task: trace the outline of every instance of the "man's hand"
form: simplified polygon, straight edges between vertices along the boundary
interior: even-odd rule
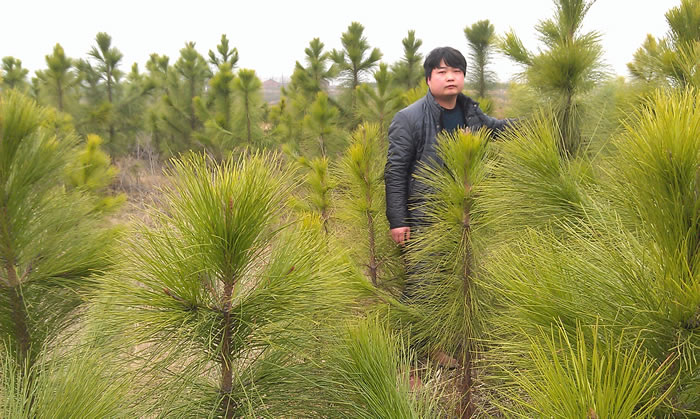
[[[396,243],[403,246],[410,238],[410,227],[396,227],[398,228],[391,229],[390,232],[392,240]]]

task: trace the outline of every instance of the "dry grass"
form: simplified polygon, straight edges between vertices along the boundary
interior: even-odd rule
[[[154,206],[161,207],[161,190],[169,182],[163,172],[164,166],[161,162],[136,159],[132,157],[126,157],[115,161],[114,165],[118,167],[119,173],[112,187],[113,193],[125,193],[128,201],[116,212],[110,217],[109,223],[127,225],[135,221],[146,221],[147,213],[146,208]]]

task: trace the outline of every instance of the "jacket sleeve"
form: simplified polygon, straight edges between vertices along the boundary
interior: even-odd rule
[[[403,112],[398,112],[391,122],[388,133],[389,144],[387,160],[384,173],[386,196],[386,215],[389,222],[390,228],[404,227],[409,225],[408,220],[408,206],[409,184],[416,151],[411,126],[409,119]]]
[[[485,114],[480,108],[479,106],[475,104],[475,108],[476,113],[484,126],[492,130],[496,134],[515,124],[517,120],[515,119],[501,119],[495,118]]]

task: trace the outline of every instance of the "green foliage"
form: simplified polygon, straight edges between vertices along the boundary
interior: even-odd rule
[[[282,89],[282,97],[278,105],[273,107],[270,120],[275,126],[273,133],[280,143],[286,144],[298,151],[308,152],[301,143],[306,135],[303,121],[311,111],[311,107],[321,91],[327,93],[331,79],[337,75],[337,67],[328,67],[330,59],[329,53],[323,51],[324,45],[318,38],[313,38],[304,52],[306,59],[306,68],[298,62],[295,64],[290,83]]]
[[[330,53],[330,57],[333,62],[332,71],[336,72],[346,88],[342,96],[342,108],[345,115],[347,115],[349,126],[354,126],[356,123],[353,116],[356,111],[356,90],[365,76],[373,70],[377,65],[382,56],[381,51],[377,48],[372,49],[363,34],[364,30],[364,26],[357,22],[353,22],[348,26],[348,30],[341,35],[342,50],[333,49]]]
[[[271,136],[276,142],[292,149],[296,152],[299,152],[303,126],[303,117],[299,118],[297,114],[301,111],[295,107],[295,101],[287,96],[282,96],[277,104],[270,108],[268,119],[274,127],[271,132]]]
[[[334,407],[325,414],[335,416],[362,418],[425,418],[444,417],[449,413],[448,406],[440,406],[439,402],[443,389],[428,380],[431,376],[430,370],[424,373],[426,385],[418,390],[412,390],[409,385],[409,372],[416,368],[408,343],[398,333],[390,331],[384,322],[376,315],[371,315],[367,318],[347,324],[340,335],[332,343],[324,368],[329,373],[321,378],[319,384],[323,386],[329,405]]]
[[[658,40],[651,35],[647,35],[645,42],[635,53],[632,62],[628,64],[628,68],[633,78],[646,83],[663,84],[682,88],[689,86],[700,87],[700,72],[697,65],[700,60],[700,20],[700,0],[681,0],[680,5],[669,10],[665,15],[670,29],[667,37]]]
[[[22,68],[21,60],[8,56],[2,58],[2,64],[0,76],[0,82],[3,90],[12,89],[16,89],[20,91],[26,91],[29,86],[26,80],[26,77],[29,71],[26,69]]]
[[[628,69],[633,78],[648,83],[659,82],[664,78],[657,63],[660,58],[659,44],[655,37],[648,34],[643,44],[634,54],[633,61],[627,64]]]
[[[246,144],[250,146],[261,146],[263,139],[261,126],[262,118],[262,84],[254,70],[245,69],[241,69],[232,83],[233,91],[236,92],[239,112],[236,114],[237,118],[234,122],[235,132],[240,139]]]
[[[164,93],[162,97],[162,108],[159,114],[159,125],[163,130],[164,139],[160,143],[161,152],[166,156],[171,156],[191,148],[196,148],[195,135],[201,127],[202,122],[196,114],[195,97],[201,97],[210,74],[206,60],[196,51],[194,42],[188,42],[180,51],[180,56],[173,66],[167,70],[164,82]]]
[[[535,54],[527,50],[517,36],[512,32],[507,34],[501,44],[501,50],[517,63],[525,67],[521,75],[542,97],[555,113],[560,131],[562,153],[573,157],[582,149],[583,141],[581,134],[581,100],[604,75],[601,69],[602,48],[600,44],[600,36],[597,32],[581,33],[584,17],[594,2],[586,0],[555,0],[556,10],[554,17],[540,22],[536,28],[546,48]]]
[[[98,199],[96,206],[96,210],[106,212],[111,212],[116,210],[122,204],[126,201],[126,195],[123,193],[112,197],[108,193],[108,188],[114,180],[118,172],[117,168],[111,164],[110,157],[100,147],[103,141],[99,136],[92,134],[86,138],[85,148],[76,154],[74,161],[67,167],[68,177],[68,182],[70,186],[95,195]]]
[[[608,180],[616,208],[633,229],[644,232],[654,243],[657,263],[664,268],[657,273],[663,276],[663,282],[676,297],[668,306],[669,313],[676,321],[687,322],[694,314],[694,307],[700,307],[700,200],[700,113],[697,109],[698,96],[694,88],[668,94],[658,93],[641,108],[627,126],[625,132],[614,141],[616,159],[607,164]]]
[[[335,155],[343,145],[343,139],[337,126],[339,112],[337,108],[331,103],[327,94],[323,92],[319,92],[308,113],[304,118],[304,125],[308,133],[309,138],[312,143],[318,143],[318,148],[308,145],[309,154],[314,155],[320,154],[323,158],[329,155]]]
[[[74,418],[81,417],[127,417],[135,415],[136,411],[124,401],[129,392],[128,377],[111,370],[106,355],[93,350],[75,349],[74,353],[67,356],[49,358],[30,368],[8,357],[0,358],[0,416],[7,418],[50,417]],[[0,350],[0,356],[5,355]]]
[[[120,142],[124,145],[120,153],[133,153],[138,159],[141,155],[144,145],[148,146],[150,140],[144,131],[148,118],[148,111],[151,104],[149,94],[152,87],[149,83],[147,75],[140,72],[138,66],[135,62],[126,77],[126,82],[121,86],[122,98],[117,107],[120,129],[119,127]],[[117,156],[121,157],[124,154],[118,154]]]
[[[561,138],[557,129],[556,120],[543,113],[533,119],[520,123],[517,130],[509,130],[503,135],[504,142],[499,144],[500,152],[497,159],[492,162],[493,176],[488,178],[480,197],[489,225],[500,240],[507,240],[525,227],[542,228],[564,222],[574,222],[583,216],[586,199],[584,187],[591,179],[590,163],[582,157],[578,159],[569,159],[560,155],[559,142]]]
[[[202,156],[190,155],[173,162],[172,186],[164,191],[168,208],[151,210],[151,223],[139,227],[140,234],[127,241],[122,270],[106,281],[102,291],[104,323],[108,329],[125,333],[114,342],[124,342],[126,348],[141,342],[143,369],[162,384],[153,411],[175,416],[214,416],[237,417],[258,412],[267,416],[278,416],[303,407],[292,404],[289,394],[275,388],[284,388],[286,382],[298,382],[294,367],[305,360],[291,355],[306,342],[315,343],[314,332],[326,321],[333,323],[346,314],[349,300],[357,298],[345,265],[334,256],[322,257],[325,246],[317,233],[285,223],[283,216],[288,212],[284,206],[291,179],[289,170],[279,165],[279,159],[273,155],[259,154],[212,166]]]
[[[124,55],[117,49],[111,45],[112,39],[107,33],[101,32],[96,35],[96,39],[97,46],[93,46],[88,55],[94,59],[97,65],[96,70],[101,78],[107,83],[108,100],[112,103],[111,90],[115,82],[118,83],[123,74],[117,67]]]
[[[622,77],[608,79],[596,86],[586,98],[584,106],[589,110],[582,118],[582,136],[588,138],[586,152],[594,161],[606,155],[610,150],[610,139],[624,128],[623,124],[643,102],[648,95],[652,94],[651,85],[644,85],[640,83],[632,82]]]
[[[262,84],[253,70],[242,69],[234,76],[230,62],[223,62],[219,67],[217,73],[209,81],[210,88],[204,98],[198,96],[194,98],[193,103],[197,117],[204,122],[204,130],[200,133],[195,131],[195,135],[201,143],[210,148],[214,155],[223,159],[227,154],[243,147],[263,147],[263,132],[261,127],[263,114],[261,89]]]
[[[93,46],[88,55],[95,61],[96,65],[95,70],[99,78],[104,81],[107,94],[107,100],[110,105],[110,112],[113,112],[113,106],[119,100],[115,97],[118,84],[124,73],[118,69],[118,67],[124,55],[115,47],[112,47],[112,41],[111,36],[104,32],[101,32],[96,35],[96,39],[97,46]],[[114,117],[111,117],[109,124],[109,140],[108,147],[112,152],[116,150],[115,138],[116,132],[115,130]]]
[[[394,84],[399,88],[403,90],[409,90],[418,86],[420,82],[424,77],[424,71],[422,66],[423,56],[418,51],[422,44],[422,40],[415,38],[415,30],[409,30],[406,38],[402,39],[402,43],[404,48],[404,55],[400,61],[391,66]]]
[[[317,94],[319,90],[326,90],[330,81],[336,74],[336,70],[329,67],[328,63],[330,59],[329,53],[323,51],[324,43],[318,38],[314,38],[305,50],[306,62],[307,66],[304,69],[310,83],[306,85],[305,91],[309,94],[313,95]]]
[[[654,415],[674,414],[697,415],[698,409],[697,352],[700,347],[696,320],[700,297],[697,266],[698,233],[697,170],[700,162],[697,140],[698,115],[695,109],[696,95],[692,90],[667,94],[659,93],[625,125],[625,131],[615,137],[611,151],[601,166],[602,173],[595,188],[561,188],[565,183],[552,179],[550,193],[561,204],[545,207],[533,199],[532,208],[541,211],[536,215],[553,214],[553,220],[527,223],[523,216],[519,225],[507,215],[500,220],[510,233],[510,240],[493,248],[485,268],[488,279],[483,285],[494,298],[487,317],[493,346],[483,358],[502,371],[531,371],[534,365],[522,355],[531,350],[521,344],[557,322],[573,343],[578,325],[589,326],[598,323],[605,325],[605,332],[584,328],[599,335],[585,337],[587,351],[598,340],[602,342],[621,341],[614,347],[616,352],[633,355],[628,362],[639,363],[641,372],[656,367],[664,371],[660,386],[670,389]],[[519,390],[506,390],[508,379],[498,373],[494,385],[510,395]],[[611,390],[600,396],[615,402],[618,390]],[[605,364],[606,374],[617,374],[614,364]],[[637,393],[645,402],[654,395]],[[584,393],[569,400],[588,400]],[[495,170],[493,178],[503,174]],[[640,378],[641,382],[658,378]]]
[[[494,110],[494,102],[492,99],[485,97],[479,97],[478,100],[478,104],[481,110],[486,114],[492,114]]]
[[[646,356],[638,339],[629,344],[622,336],[618,338],[600,333],[597,325],[593,327],[589,343],[581,325],[577,325],[574,339],[569,338],[568,329],[559,324],[554,330],[530,337],[530,356],[536,369],[526,374],[511,373],[524,390],[527,396],[523,398],[516,397],[514,401],[526,408],[524,412],[518,412],[518,416],[527,417],[538,416],[556,418],[587,417],[622,417],[629,418],[650,417],[669,392],[669,387],[663,394],[659,391],[665,374],[671,365],[669,359],[657,368],[654,361]]]
[[[415,239],[409,246],[410,275],[414,275],[417,282],[413,304],[419,312],[419,318],[412,331],[418,342],[428,342],[427,352],[441,350],[468,359],[475,348],[475,339],[478,334],[475,311],[478,306],[479,292],[474,282],[480,262],[478,254],[478,240],[480,225],[480,215],[474,201],[487,172],[486,160],[489,137],[485,131],[475,133],[458,132],[453,135],[440,135],[437,153],[439,161],[431,165],[420,168],[416,182],[425,185],[426,201],[423,208],[430,226],[418,231]]]
[[[168,135],[167,131],[164,126],[164,122],[161,117],[164,111],[165,105],[162,98],[167,92],[166,84],[170,68],[169,63],[169,57],[156,54],[151,54],[146,64],[147,73],[144,77],[143,89],[149,103],[144,115],[144,132],[150,135],[153,148],[158,151],[168,149],[164,143]]]
[[[577,405],[578,401],[590,399],[589,391],[581,387],[576,392],[562,387],[574,378],[563,379],[562,375],[571,375],[575,370],[568,368],[557,372],[558,367],[528,354],[534,349],[523,345],[556,323],[572,342],[578,340],[579,350],[590,350],[596,340],[614,345],[613,351],[620,354],[642,351],[644,355],[632,357],[629,362],[640,363],[648,371],[664,365],[662,376],[656,378],[664,388],[674,387],[670,394],[660,397],[680,411],[692,411],[692,402],[679,402],[683,393],[693,392],[698,386],[692,384],[692,366],[680,366],[683,358],[693,359],[692,351],[697,351],[697,338],[689,338],[666,313],[669,304],[676,296],[669,295],[652,271],[654,267],[645,246],[615,224],[571,232],[566,238],[558,238],[549,232],[526,231],[494,253],[486,267],[488,280],[482,284],[496,299],[491,302],[489,321],[490,349],[483,358],[486,363],[495,363],[495,379],[485,378],[491,388],[507,395],[507,399],[518,398],[521,391],[539,393],[539,409],[555,410],[561,408],[558,401]],[[625,377],[619,377],[621,367],[613,364],[604,364],[599,366],[602,375],[612,376],[622,384]],[[596,398],[616,401],[620,391],[617,387],[601,388]],[[547,402],[545,387],[553,391],[570,392],[570,398],[552,398]],[[586,339],[576,338],[578,325],[585,325]],[[551,377],[542,380],[533,371],[550,371]],[[597,323],[605,325],[605,329],[598,330],[587,327]],[[509,388],[510,379],[515,381],[516,389]],[[627,383],[638,387],[637,379]],[[652,394],[642,395],[645,403]],[[516,371],[524,372],[522,377],[516,376]]]
[[[108,121],[111,117],[111,111],[112,106],[106,99],[106,92],[102,88],[99,75],[88,60],[80,59],[73,63],[77,72],[77,87],[83,103],[75,118],[77,131],[85,133],[87,132],[107,134]],[[44,95],[42,91],[41,97],[42,101]]]
[[[410,90],[406,91],[401,94],[401,103],[402,107],[405,107],[416,101],[426,95],[428,88],[426,80],[423,77],[418,85],[418,86]]]
[[[233,131],[234,107],[235,103],[233,83],[235,78],[230,63],[225,62],[218,66],[218,71],[209,81],[210,88],[207,93],[205,101],[198,97],[194,99],[196,111],[200,119],[204,120],[204,131],[197,136],[203,144],[210,147],[212,151],[218,158],[222,158],[229,152],[233,150],[240,141]]]
[[[383,179],[386,150],[378,125],[364,123],[355,130],[350,139],[351,143],[339,163],[338,171],[336,175],[339,195],[337,203],[338,211],[339,227],[343,230],[342,234],[344,245],[349,251],[356,265],[361,268],[373,285],[395,292],[396,282],[401,279],[403,268],[398,249],[386,232],[390,229],[384,213],[386,205]]]
[[[329,171],[329,159],[326,157],[316,157],[309,159],[302,156],[295,155],[292,151],[285,147],[285,151],[293,158],[298,169],[306,172],[301,174],[303,179],[296,195],[290,199],[291,207],[299,211],[304,215],[308,216],[315,217],[319,220],[321,229],[327,234],[330,232],[330,222],[332,206],[332,193],[337,185],[335,180],[331,178]]]
[[[369,44],[363,34],[364,30],[364,26],[357,22],[352,22],[341,36],[342,51],[334,49],[330,53],[330,57],[334,64],[341,78],[346,82],[346,86],[353,90],[360,84],[364,75],[372,70],[378,63],[383,55],[377,47],[370,50]]]
[[[61,182],[69,156],[73,151],[74,138],[63,138],[59,141],[49,131],[42,128],[43,112],[36,104],[16,93],[10,92],[0,98],[0,263],[0,339],[8,345],[9,356],[31,368],[44,347],[52,344],[78,319],[76,309],[82,305],[86,294],[95,283],[97,275],[108,266],[105,256],[110,248],[110,238],[91,209],[88,201],[78,192],[66,192]]]
[[[496,40],[494,26],[487,20],[481,20],[464,29],[464,33],[468,43],[470,51],[469,55],[473,63],[469,70],[468,75],[470,81],[475,87],[478,97],[482,98],[486,97],[488,85],[494,81],[495,76],[493,72],[487,68],[490,63]]]
[[[224,64],[228,64],[231,70],[235,68],[239,58],[239,56],[237,48],[229,49],[229,41],[225,34],[222,34],[220,43],[217,47],[217,51],[221,57],[218,57],[214,51],[210,50],[208,54],[209,58],[209,62],[216,68],[220,68]]]
[[[401,103],[400,99],[401,91],[394,87],[395,84],[386,64],[381,63],[378,70],[374,73],[375,85],[363,84],[357,87],[358,112],[362,120],[366,122],[379,124],[380,133],[386,133],[388,130],[388,126],[393,117],[401,108]]]
[[[71,70],[73,63],[71,59],[66,56],[64,51],[60,44],[56,44],[53,50],[53,54],[46,56],[47,69],[36,74],[42,82],[47,95],[54,100],[55,107],[59,112],[63,112],[67,102],[70,90],[77,82],[75,75]]]
[[[324,45],[318,38],[314,38],[305,50],[306,60],[306,67],[297,61],[289,84],[282,89],[282,97],[279,103],[272,109],[270,121],[275,125],[273,133],[280,143],[286,144],[294,148],[298,152],[304,136],[305,136],[303,122],[311,107],[320,92],[327,92],[331,80],[337,73],[336,68],[332,67],[328,68],[328,64],[330,60],[329,53],[323,51]]]

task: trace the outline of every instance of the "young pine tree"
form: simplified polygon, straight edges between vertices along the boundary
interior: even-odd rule
[[[356,89],[363,81],[364,77],[374,69],[383,55],[377,47],[370,50],[369,44],[363,34],[364,30],[364,26],[357,22],[352,22],[348,29],[341,36],[342,50],[333,49],[330,53],[330,58],[334,63],[332,69],[336,72],[343,82],[345,89],[342,96],[343,110],[344,115],[347,115],[349,126],[355,125],[354,117],[356,110]]]
[[[218,56],[214,51],[210,50],[208,54],[210,64],[214,66],[214,70],[218,69],[223,64],[228,63],[232,70],[235,68],[239,59],[239,56],[237,48],[230,49],[229,45],[229,41],[226,35],[222,34],[220,43],[217,47]]]
[[[111,247],[110,235],[101,226],[101,221],[81,192],[65,190],[62,180],[75,142],[73,138],[56,138],[52,131],[43,128],[44,111],[28,99],[16,93],[10,92],[0,96],[0,241],[0,351],[5,358],[14,360],[22,371],[32,371],[44,352],[49,351],[70,334],[68,330],[77,323],[79,311],[97,278],[109,264],[106,257]]]
[[[602,65],[602,48],[600,42],[600,35],[596,32],[582,33],[583,19],[594,2],[587,0],[554,0],[556,8],[554,17],[539,22],[537,29],[546,48],[536,53],[529,52],[513,32],[508,33],[502,43],[501,50],[524,69],[522,76],[529,86],[537,92],[554,111],[561,134],[560,148],[562,155],[575,156],[583,149],[581,130],[581,120],[584,109],[582,100],[603,76]]]
[[[422,45],[422,40],[415,38],[415,30],[409,30],[407,36],[402,41],[404,49],[404,55],[400,61],[394,64],[391,69],[395,86],[403,90],[409,90],[418,86],[420,82],[424,77],[424,71],[422,66],[423,56],[418,51]]]
[[[99,32],[95,38],[97,45],[92,47],[88,54],[96,64],[95,69],[98,76],[103,82],[106,93],[106,98],[112,113],[108,123],[109,137],[108,148],[112,153],[118,149],[116,142],[115,107],[119,103],[118,90],[118,86],[123,73],[118,67],[124,55],[117,48],[112,46],[112,40],[111,36],[104,32]]]
[[[407,253],[408,267],[407,279],[412,287],[408,303],[413,309],[412,332],[420,352],[433,354],[438,362],[453,363],[447,356],[455,357],[459,371],[458,386],[460,398],[458,413],[461,417],[468,417],[476,411],[474,367],[479,335],[478,307],[484,303],[478,279],[480,267],[483,262],[482,244],[485,239],[483,222],[475,197],[479,194],[487,173],[488,133],[481,131],[476,133],[457,132],[453,136],[444,134],[438,144],[438,159],[442,163],[419,168],[417,182],[423,183],[427,192],[423,210],[427,218],[428,226],[412,234]]]
[[[199,97],[195,98],[195,105],[200,119],[204,120],[204,131],[197,135],[200,141],[211,150],[213,154],[220,158],[224,157],[226,153],[234,150],[235,146],[241,142],[233,131],[233,122],[235,105],[233,84],[235,77],[230,62],[224,62],[218,66],[218,72],[210,79],[209,84],[210,88],[204,100]]]
[[[2,65],[0,75],[0,85],[3,91],[11,89],[15,89],[23,92],[28,90],[29,86],[26,79],[29,70],[22,67],[21,60],[8,56],[2,58]]]
[[[202,122],[196,114],[195,98],[202,96],[206,84],[210,76],[210,72],[206,60],[196,51],[194,42],[187,42],[180,52],[180,56],[173,66],[168,69],[164,85],[165,93],[162,97],[162,111],[159,115],[168,141],[163,141],[161,149],[167,155],[171,156],[194,147],[195,135],[201,130]]]
[[[646,82],[653,82],[683,88],[690,85],[700,89],[700,72],[698,68],[700,60],[700,0],[682,0],[680,5],[669,10],[665,15],[670,29],[667,37],[658,40],[649,34],[643,45],[636,51],[632,62],[628,64],[628,68],[633,78]]]
[[[122,335],[114,340],[129,348],[138,343],[135,360],[153,381],[162,384],[144,407],[152,403],[151,414],[173,416],[223,417],[304,415],[308,405],[299,400],[314,400],[314,394],[300,391],[314,383],[296,369],[316,352],[302,349],[321,341],[326,321],[333,325],[349,312],[348,304],[357,297],[345,266],[335,256],[324,253],[325,246],[319,235],[284,218],[289,212],[284,206],[292,177],[276,155],[258,154],[213,165],[203,156],[190,154],[174,162],[171,174],[172,186],[165,191],[167,208],[152,210],[150,223],[139,226],[139,233],[127,242],[123,265],[118,274],[110,277],[102,289],[105,328]]]
[[[73,66],[72,60],[66,56],[64,51],[60,44],[56,44],[51,55],[46,56],[47,69],[36,74],[42,82],[47,96],[53,99],[52,103],[59,112],[64,112],[68,101],[71,90],[77,83],[77,79],[72,70]]]
[[[385,133],[388,131],[388,126],[396,112],[401,109],[401,103],[400,99],[401,91],[394,87],[394,82],[386,64],[381,63],[378,70],[374,74],[374,78],[376,83],[374,87],[367,84],[360,85],[357,89],[357,94],[358,104],[357,111],[362,121],[372,123],[378,123],[380,132]]]
[[[293,158],[298,170],[302,172],[303,180],[297,191],[298,195],[294,196],[290,199],[291,206],[305,216],[317,219],[323,232],[327,235],[331,232],[330,220],[331,218],[333,192],[337,185],[335,181],[331,176],[329,169],[329,159],[325,157],[316,157],[309,159],[295,154],[289,147],[285,147],[286,152]]]
[[[327,91],[330,81],[335,75],[335,71],[329,67],[330,56],[328,52],[323,51],[325,45],[319,38],[315,38],[310,41],[309,45],[305,50],[306,67],[301,67],[305,70],[304,72],[307,76],[309,83],[306,83],[306,87],[305,91],[312,95],[316,95],[321,90]]]
[[[109,194],[108,188],[115,178],[118,173],[118,169],[112,165],[109,155],[104,152],[101,148],[102,140],[99,136],[92,134],[87,136],[84,150],[79,151],[67,168],[68,184],[73,187],[96,197],[97,201],[95,209],[102,212],[110,212],[119,208],[126,200],[126,195],[122,193],[115,196]]]
[[[698,308],[700,304],[698,273],[698,216],[699,118],[693,89],[682,92],[658,93],[636,111],[623,132],[613,139],[613,150],[599,169],[603,174],[595,188],[573,195],[550,189],[550,196],[558,195],[577,202],[571,217],[561,217],[561,205],[541,206],[541,211],[554,213],[554,223],[522,225],[517,218],[499,218],[500,228],[509,228],[512,239],[491,249],[485,269],[488,279],[483,285],[493,297],[488,319],[492,347],[482,359],[495,365],[497,391],[511,401],[523,400],[523,388],[537,404],[523,407],[523,416],[538,416],[554,411],[579,412],[583,414],[634,417],[678,415],[695,416],[700,410],[697,389]],[[596,350],[597,346],[622,357],[579,356]],[[551,366],[557,362],[567,367],[559,370]],[[639,375],[631,379],[628,374],[636,371]]]
[[[365,123],[359,126],[351,136],[351,143],[340,160],[337,173],[338,197],[336,204],[340,226],[342,226],[344,246],[349,250],[356,265],[360,267],[375,287],[395,291],[397,281],[402,275],[402,266],[398,250],[387,233],[389,229],[384,213],[385,203],[383,178],[384,168],[384,161],[382,157],[386,155],[386,147],[381,140],[382,137],[378,125]]]
[[[487,20],[481,20],[464,29],[464,33],[468,43],[470,52],[469,55],[473,63],[470,67],[468,76],[476,91],[479,98],[486,98],[488,85],[493,82],[495,77],[494,73],[487,68],[491,61],[495,44],[495,27]]]
[[[420,388],[411,387],[409,373],[417,367],[409,342],[399,333],[392,329],[379,316],[370,313],[366,316],[346,322],[333,336],[323,351],[324,359],[323,371],[316,379],[317,383],[322,389],[320,395],[328,402],[317,410],[317,415],[326,417],[381,418],[422,418],[451,417],[450,404],[445,402],[447,390],[441,386],[433,371],[428,369],[424,372],[425,384]]]
[[[261,125],[262,121],[262,106],[263,102],[262,93],[262,84],[254,70],[246,69],[240,69],[232,84],[236,99],[238,111],[234,122],[235,126],[235,132],[242,141],[249,146],[258,147],[262,145],[263,138],[263,134]]]
[[[342,141],[337,127],[339,111],[330,101],[328,95],[324,92],[319,92],[308,113],[304,119],[304,124],[311,144],[304,148],[310,150],[310,155],[319,155],[324,158],[337,152]]]

